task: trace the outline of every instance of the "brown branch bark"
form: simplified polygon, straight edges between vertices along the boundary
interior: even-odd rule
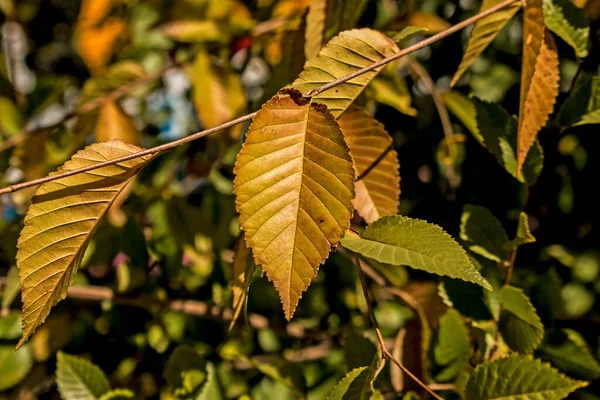
[[[55,174],[51,176],[14,185],[4,188],[0,190],[0,195],[9,193],[29,187],[36,186],[51,181],[126,161],[147,155],[163,152],[211,134],[228,128],[251,119],[257,114],[254,112],[207,130],[201,131],[181,139],[177,140],[136,153],[76,170],[71,171],[64,173]],[[505,1],[493,7],[428,38],[379,61],[352,73],[334,80],[315,89],[304,95],[307,97],[313,97],[340,84],[348,81],[367,72],[374,70],[386,64],[430,45],[450,35],[491,14],[519,0],[505,0]]]

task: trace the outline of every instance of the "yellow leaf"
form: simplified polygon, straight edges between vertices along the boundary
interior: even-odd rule
[[[223,34],[215,22],[210,20],[176,20],[162,26],[160,29],[163,33],[176,41],[194,43],[198,42],[217,41],[221,40],[223,38]]]
[[[23,311],[22,319],[23,335],[16,348],[20,347],[46,318],[53,306],[66,297],[68,288],[72,283],[90,238],[101,219],[117,196],[152,156],[148,156],[104,167],[95,170],[45,183],[38,188],[24,219],[24,226],[18,241],[17,264],[22,291]],[[77,153],[59,169],[58,173],[65,172],[124,156],[142,150],[135,146],[118,141],[111,141],[92,145]]]
[[[430,13],[425,11],[416,11],[411,13],[406,22],[407,25],[412,26],[422,27],[427,29],[426,34],[432,35],[440,32],[449,28],[450,28],[450,24],[445,20],[435,14]]]
[[[245,233],[246,242],[252,250],[255,262],[261,266],[279,293],[287,320],[291,319],[301,296],[317,272],[320,264],[327,258],[332,247],[336,246],[349,225],[353,210],[351,201],[354,196],[354,173],[351,158],[339,126],[325,106],[308,102],[294,89],[288,89],[281,92],[266,103],[254,118],[247,135],[246,141],[238,155],[235,170],[234,191],[242,229]]]
[[[119,0],[83,0],[77,22],[78,26],[87,28],[96,26],[102,22],[109,14],[115,4],[119,2]]]
[[[354,72],[358,70],[393,54],[399,51],[395,43],[385,35],[377,31],[365,28],[351,30],[342,32],[328,42],[315,58],[308,60],[304,67],[304,71],[300,75],[292,84],[293,88],[305,93],[335,79]],[[325,104],[333,116],[337,119],[353,102],[371,80],[375,78],[381,69],[380,67],[341,84],[314,97],[314,101]]]
[[[316,56],[321,49],[325,31],[325,26],[327,18],[327,0],[311,0],[309,10],[306,21],[305,42],[305,53],[306,61]]]
[[[78,52],[88,67],[95,73],[101,70],[110,60],[114,53],[118,43],[122,38],[127,29],[127,25],[123,20],[113,17],[106,20],[103,24],[96,27],[82,27],[77,29],[76,36]]]
[[[193,85],[193,97],[195,106],[205,129],[211,128],[226,122],[239,116],[245,111],[246,105],[246,101],[243,89],[237,75],[226,69],[211,65],[210,55],[202,49],[197,55],[193,65],[190,71],[191,80]]]
[[[451,86],[454,86],[467,69],[473,62],[493,40],[509,20],[514,16],[521,6],[521,2],[515,2],[510,5],[495,12],[477,21],[474,26],[468,42],[461,62],[457,70],[452,79]],[[481,7],[479,12],[483,12],[501,3],[501,0],[483,0]]]
[[[399,164],[396,152],[388,149],[392,144],[392,139],[381,124],[373,118],[364,110],[356,106],[351,106],[338,121],[343,134],[349,147],[350,154],[354,161],[355,170],[357,175],[362,176],[387,150],[387,154],[361,179],[355,182],[356,197],[353,201],[354,207],[367,223],[371,223],[383,216],[396,215],[398,211],[400,190]]]
[[[520,114],[522,113],[525,101],[535,70],[537,59],[541,49],[541,45],[544,38],[544,18],[542,6],[544,0],[528,0],[524,8],[523,19],[523,43],[522,66],[521,88],[520,95]]]
[[[546,123],[553,110],[559,90],[559,62],[555,44],[550,32],[546,31],[545,37],[541,44],[539,55],[537,57],[533,73],[527,93],[521,94],[526,96],[521,108],[519,118],[519,125],[517,149],[517,175],[519,175],[528,153],[535,141],[539,131]]]
[[[141,145],[141,133],[136,127],[131,119],[115,101],[111,100],[107,100],[100,110],[96,127],[96,141],[101,142],[117,139],[130,144]]]

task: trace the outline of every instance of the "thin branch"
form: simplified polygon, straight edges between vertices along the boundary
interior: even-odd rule
[[[444,400],[438,395],[415,375],[392,355],[389,351],[386,346],[373,310],[365,278],[362,269],[359,257],[357,253],[354,253],[355,264],[357,269],[365,299],[368,308],[369,314],[377,336],[381,350],[384,356],[383,361],[387,358],[389,359],[420,386],[430,394],[437,400]]]
[[[211,134],[228,128],[249,120],[255,116],[257,112],[254,112],[207,130],[201,131],[186,137],[126,156],[64,173],[55,174],[51,176],[22,183],[10,186],[0,190],[0,195],[12,192],[29,187],[36,186],[51,181],[126,161],[147,155],[151,155],[169,150],[184,144]],[[435,42],[454,33],[487,16],[515,2],[517,0],[505,0],[505,1],[491,8],[453,26],[448,29],[441,32],[415,44],[394,54],[368,66],[316,88],[304,96],[312,98],[325,91],[350,80],[367,72],[377,69],[386,64],[430,45]]]

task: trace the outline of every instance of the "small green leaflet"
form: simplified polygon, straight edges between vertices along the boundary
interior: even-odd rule
[[[574,49],[577,57],[582,58],[586,57],[588,53],[588,39],[590,30],[589,24],[584,15],[584,10],[578,7],[568,0],[543,0],[543,9],[546,27],[560,37]]]
[[[565,101],[559,111],[557,118],[558,123],[562,127],[569,127],[588,124],[596,124],[600,123],[600,76],[591,76],[587,74],[583,74],[577,80],[571,94]]]
[[[348,233],[341,239],[341,243],[345,248],[384,263],[396,265],[406,265],[435,274],[459,279],[480,285],[488,290],[492,290],[491,285],[483,278],[460,245],[439,226],[422,221],[402,216],[382,217],[368,226],[361,237]]]
[[[510,248],[514,248],[525,244],[532,243],[536,241],[535,237],[532,234],[529,227],[528,216],[525,212],[520,212],[519,218],[516,237],[506,244]]]
[[[510,348],[521,353],[531,353],[538,346],[542,339],[544,334],[544,328],[541,321],[529,299],[520,288],[509,286],[505,286],[500,293],[500,301],[503,307],[499,321],[499,328],[503,338]]]
[[[501,222],[486,208],[479,206],[468,204],[463,208],[463,212],[461,217],[460,234],[461,239],[467,242],[470,250],[493,261],[500,262],[506,259],[508,253],[505,247],[509,240]]]
[[[97,366],[82,358],[75,356],[69,355],[59,351],[57,354],[57,377],[56,379],[59,391],[63,399],[68,400],[93,400],[98,399],[110,390],[108,380],[103,372]]]
[[[400,44],[405,40],[409,38],[414,35],[424,32],[428,31],[428,29],[424,27],[416,26],[407,26],[399,32],[392,37],[392,39],[395,43]]]
[[[565,398],[568,394],[579,388],[587,386],[587,382],[571,379],[560,373],[549,365],[541,362],[540,360],[525,356],[513,356],[482,364],[476,367],[469,379],[465,393],[465,400],[480,400],[493,399],[514,400],[557,400]],[[510,375],[510,385],[507,379]]]

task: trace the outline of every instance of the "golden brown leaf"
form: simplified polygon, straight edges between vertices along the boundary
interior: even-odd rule
[[[305,42],[305,53],[306,61],[316,56],[320,51],[324,37],[326,21],[327,19],[327,0],[311,0],[309,10],[306,21]]]
[[[77,47],[80,55],[92,72],[98,72],[108,63],[113,55],[118,43],[122,38],[127,29],[127,25],[123,20],[113,17],[106,20],[103,24],[96,27],[82,27],[77,29],[76,33]]]
[[[22,290],[23,312],[22,316],[23,336],[17,346],[21,346],[49,314],[51,308],[66,297],[68,288],[72,283],[90,238],[103,216],[117,196],[151,157],[146,156],[72,176],[61,178],[41,185],[36,192],[24,220],[24,226],[18,241],[17,263]],[[93,144],[77,153],[59,169],[58,173],[72,170],[138,152],[141,148],[118,141]]]
[[[332,246],[336,246],[349,225],[352,209],[354,171],[347,146],[338,124],[323,105],[311,103],[294,90],[288,89],[275,96],[265,104],[254,118],[247,135],[246,141],[238,155],[235,170],[234,191],[242,229],[245,233],[246,242],[252,250],[256,263],[261,266],[279,293],[287,320],[291,319],[301,296],[317,273],[319,266],[328,256]]]
[[[546,123],[553,110],[558,94],[560,77],[559,74],[559,63],[557,51],[551,34],[547,31],[544,39],[541,44],[540,52],[536,60],[532,78],[530,82],[529,89],[525,94],[525,100],[522,104],[522,108],[520,112],[517,150],[517,174],[519,175],[528,153],[535,141],[539,131]]]
[[[379,158],[382,154],[387,153],[363,178],[355,182],[356,197],[353,201],[354,207],[367,223],[371,223],[383,216],[397,214],[399,203],[400,187],[399,164],[396,151],[387,149],[392,145],[392,139],[381,124],[373,118],[364,110],[356,106],[351,106],[338,120],[341,129],[348,144],[350,153],[354,161],[354,165],[357,176],[362,176]]]
[[[96,141],[101,142],[117,139],[130,144],[141,145],[141,133],[136,127],[132,120],[114,100],[107,100],[100,110],[96,127]]]

